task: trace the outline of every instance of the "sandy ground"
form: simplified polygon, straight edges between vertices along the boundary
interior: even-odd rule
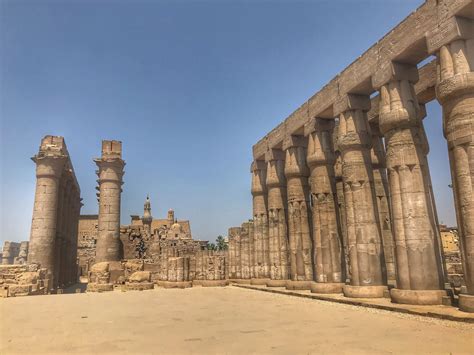
[[[297,354],[320,353],[354,354],[359,353],[391,354],[395,353],[412,354],[442,354],[474,353],[474,325],[426,318],[321,301],[311,300],[232,287],[220,288],[195,288],[182,290],[161,289],[139,292],[113,292],[97,294],[71,294],[0,299],[0,354],[61,353],[133,353],[146,354],[165,353],[169,354],[260,353]]]

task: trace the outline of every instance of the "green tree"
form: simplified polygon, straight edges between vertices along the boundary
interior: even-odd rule
[[[216,245],[213,243],[208,243],[207,245],[207,249],[210,250],[216,250]]]
[[[219,235],[216,240],[216,249],[220,251],[227,250],[228,248],[228,246],[226,242],[224,237],[220,235]]]

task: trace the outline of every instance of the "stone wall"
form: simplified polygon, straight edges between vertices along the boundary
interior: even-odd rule
[[[46,294],[49,290],[47,275],[47,270],[41,268],[36,264],[31,264],[29,265],[0,265],[0,297],[6,297],[21,296]]]

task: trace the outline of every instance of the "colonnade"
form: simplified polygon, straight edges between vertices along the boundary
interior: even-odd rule
[[[341,73],[253,147],[252,180],[254,238],[256,263],[250,265],[258,272],[251,273],[251,284],[263,283],[269,286],[285,286],[289,289],[309,289],[318,293],[342,293],[347,297],[390,297],[393,302],[418,305],[440,304],[447,300],[447,286],[428,159],[429,147],[423,124],[426,114],[425,103],[436,98],[443,108],[443,127],[448,147],[454,196],[464,270],[465,286],[458,297],[460,310],[474,312],[474,33],[474,18],[469,16],[473,1],[463,0],[456,4],[428,1],[396,28]],[[436,71],[431,64],[418,68],[416,63],[427,57],[427,53],[435,56]],[[422,18],[426,22],[422,32],[416,25]],[[235,248],[240,239],[230,238],[231,248]],[[259,273],[260,261],[269,272]],[[424,80],[419,84],[421,72]],[[405,41],[397,41],[405,35]]]
[[[45,136],[41,142],[39,153],[32,158],[36,165],[36,187],[28,256],[28,263],[36,263],[47,270],[48,289],[53,289],[70,285],[77,281],[77,229],[81,205],[80,191],[63,137],[53,136]]]

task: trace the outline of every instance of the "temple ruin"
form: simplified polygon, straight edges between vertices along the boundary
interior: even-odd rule
[[[125,162],[122,158],[122,142],[104,139],[100,157],[94,160],[98,168],[98,215],[81,215],[80,190],[63,136],[47,136],[42,139],[38,154],[34,156],[37,182],[29,243],[5,243],[0,271],[3,295],[41,294],[55,292],[82,280],[88,283],[87,291],[143,290],[155,287],[225,286],[229,282],[310,291],[317,294],[341,294],[348,298],[390,298],[392,302],[411,305],[458,305],[461,311],[474,312],[474,167],[474,2],[470,0],[428,0],[329,82],[253,146],[251,171],[252,219],[229,229],[229,251],[208,251],[206,243],[192,239],[189,221],[178,221],[171,209],[166,219],[153,219],[150,198],[145,199],[143,216],[133,215],[129,225],[120,225],[121,194],[124,182]],[[453,238],[442,237],[439,225],[428,161],[429,143],[424,130],[425,104],[436,99],[443,108],[443,127],[449,155],[458,228]],[[450,249],[455,243],[461,252]]]

